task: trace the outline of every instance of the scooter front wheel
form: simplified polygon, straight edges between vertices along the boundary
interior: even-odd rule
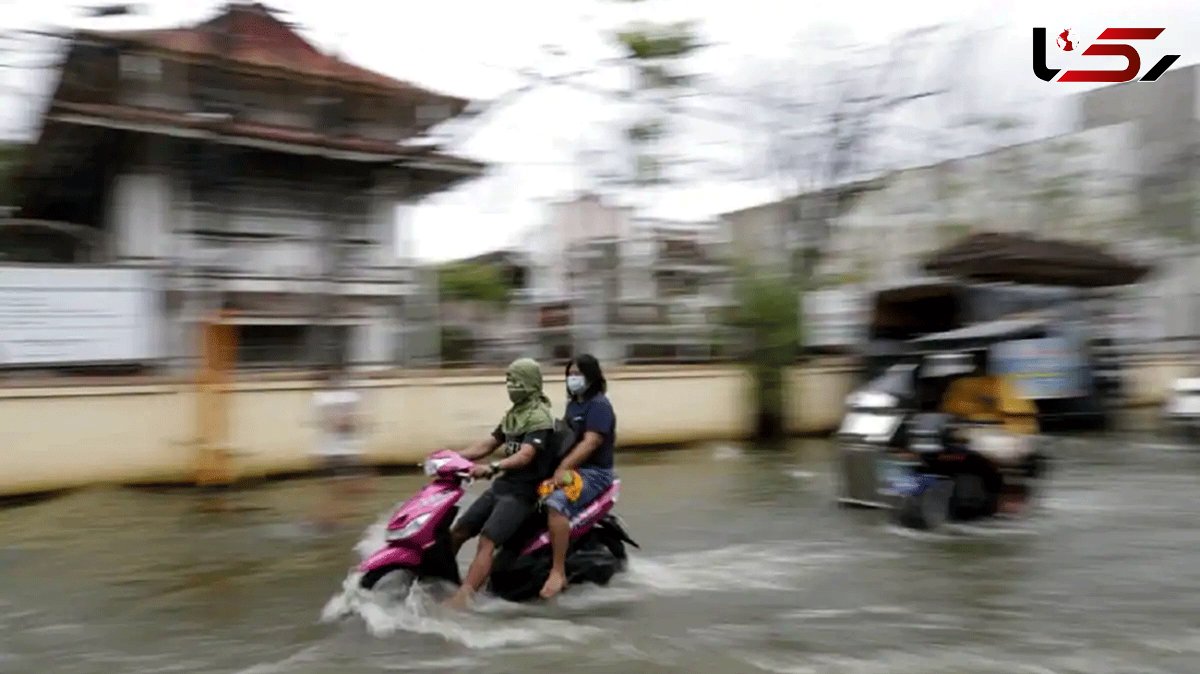
[[[416,575],[412,569],[395,565],[391,565],[373,569],[363,575],[360,581],[360,585],[363,589],[392,596],[405,596],[416,579]]]

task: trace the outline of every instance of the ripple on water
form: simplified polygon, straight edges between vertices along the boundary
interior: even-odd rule
[[[315,645],[307,647],[288,657],[274,662],[256,664],[238,671],[236,674],[282,674],[286,672],[294,671],[297,666],[314,662],[319,660],[320,646]]]
[[[721,445],[715,447],[712,454],[713,460],[722,461],[736,460],[744,457],[744,451],[738,447],[730,445]]]
[[[374,667],[384,671],[413,672],[446,671],[462,671],[469,667],[477,665],[477,661],[469,657],[454,657],[450,658],[418,659],[406,659],[399,661],[394,658],[383,659],[372,663]]]
[[[767,544],[737,545],[697,552],[689,552],[657,557],[632,557],[625,581],[648,593],[667,596],[705,592],[738,592],[748,590],[775,590],[797,586],[797,581],[814,572],[851,558],[851,554],[837,546],[776,542]]]
[[[1044,525],[1036,520],[993,520],[968,523],[954,522],[945,524],[941,529],[934,531],[926,531],[909,528],[890,523],[884,525],[884,530],[891,535],[921,541],[952,541],[967,538],[1001,538],[1035,536],[1042,534]]]
[[[754,652],[740,652],[743,661],[761,671],[776,674],[960,674],[964,672],[975,674],[1125,674],[1136,671],[1140,674],[1177,674],[1174,670],[1148,665],[1141,655],[1099,645],[1080,648],[1052,655],[1024,655],[1018,650],[987,647],[975,649],[932,647],[914,644],[911,650],[889,650],[875,654],[871,657],[821,654],[800,656]],[[1186,643],[1190,638],[1185,637],[1181,640]]]

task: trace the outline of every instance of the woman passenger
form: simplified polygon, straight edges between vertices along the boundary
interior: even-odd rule
[[[597,359],[589,354],[582,354],[571,360],[566,367],[566,385],[568,397],[565,420],[575,435],[576,443],[560,462],[549,485],[554,489],[545,499],[552,552],[552,569],[540,593],[543,598],[553,598],[566,587],[565,561],[569,544],[570,520],[610,487],[615,479],[614,452],[616,437],[616,419],[614,410],[606,395],[607,383]]]

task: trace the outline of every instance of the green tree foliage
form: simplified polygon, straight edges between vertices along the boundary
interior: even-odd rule
[[[440,330],[440,361],[446,365],[452,365],[472,362],[474,358],[476,346],[475,340],[470,330],[457,326],[442,326]]]
[[[735,288],[736,304],[729,316],[730,324],[742,333],[746,352],[742,354],[749,366],[758,413],[757,434],[761,437],[774,437],[782,434],[786,391],[785,379],[787,368],[794,364],[799,353],[800,323],[799,309],[801,293],[799,288],[786,277],[767,277],[744,269],[739,272]]]
[[[511,282],[499,268],[493,265],[468,262],[457,262],[444,265],[438,272],[439,294],[441,301],[476,301],[505,307],[509,301],[512,289]]]
[[[617,33],[617,40],[627,49],[627,57],[645,62],[685,56],[695,51],[700,45],[695,35],[695,26],[691,22],[655,23],[637,23]]]
[[[671,100],[691,84],[693,79],[681,67],[685,58],[702,48],[694,24],[687,22],[655,23],[641,22],[632,24],[617,32],[614,37],[627,63],[636,74],[636,85],[630,99],[645,104],[642,113],[626,130],[626,138],[633,156],[629,164],[635,183],[646,185],[666,181],[664,166],[666,160],[656,145],[670,134]]]

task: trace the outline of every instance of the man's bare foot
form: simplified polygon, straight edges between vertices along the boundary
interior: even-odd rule
[[[566,581],[565,576],[561,572],[551,571],[539,595],[544,599],[550,599],[557,595],[566,588]]]
[[[471,597],[470,593],[463,591],[458,591],[444,602],[443,601],[443,606],[456,610],[462,611],[467,609],[470,602]]]

